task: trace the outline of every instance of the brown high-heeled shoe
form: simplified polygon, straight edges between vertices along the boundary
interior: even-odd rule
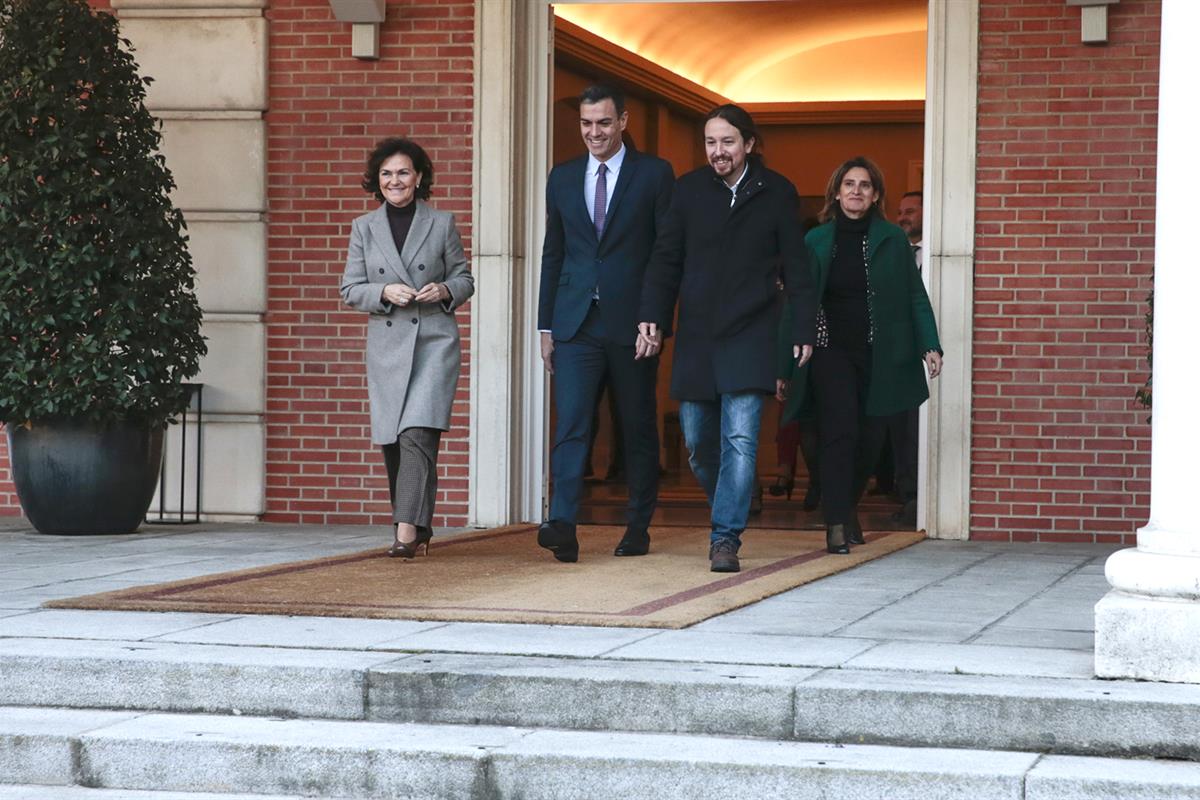
[[[396,539],[387,552],[388,557],[398,557],[406,559],[413,559],[422,547],[427,557],[432,534],[432,530],[418,526],[416,538],[410,542],[402,542]]]

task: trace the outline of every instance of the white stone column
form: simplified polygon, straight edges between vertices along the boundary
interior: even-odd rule
[[[929,6],[924,192],[926,265],[924,275],[929,287],[945,357],[943,374],[930,384],[931,400],[922,407],[919,482],[918,527],[925,529],[932,538],[961,539],[969,538],[971,454],[971,425],[975,211],[975,167],[978,67],[978,0],[933,0]]]
[[[1200,51],[1191,40],[1200,26],[1200,4],[1192,0],[1164,0],[1162,8],[1162,41],[1160,63],[1155,260],[1154,349],[1150,521],[1137,533],[1138,547],[1117,552],[1106,563],[1106,576],[1113,590],[1096,605],[1096,673],[1105,677],[1200,683],[1200,515],[1196,507],[1194,459],[1200,447],[1196,410],[1200,399],[1200,351],[1197,347],[1196,304],[1200,294],[1200,270],[1195,263],[1194,235],[1196,186],[1200,185],[1200,165],[1195,148],[1195,132],[1200,119],[1195,107],[1195,76],[1200,73]]]
[[[477,292],[472,299],[469,521],[481,526],[541,520],[544,491],[546,423],[546,382],[535,328],[540,251],[545,210],[541,188],[548,166],[550,47],[551,15],[546,0],[476,0],[473,264]]]
[[[189,247],[197,274],[196,289],[204,314],[203,330],[209,351],[195,380],[204,383],[202,512],[207,519],[255,519],[265,511],[265,329],[267,258],[266,233],[266,134],[263,114],[267,107],[267,0],[112,0],[124,35],[132,42],[140,73],[155,79],[147,91],[146,107],[163,122],[162,152],[178,186],[171,196],[188,223]],[[180,453],[176,427],[169,431],[164,466],[166,477],[166,511],[178,513]],[[194,416],[190,417],[185,509],[194,509]],[[159,509],[157,496],[150,513]]]

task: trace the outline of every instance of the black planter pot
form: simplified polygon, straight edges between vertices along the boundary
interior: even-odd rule
[[[24,426],[8,425],[10,462],[18,497],[26,515],[38,531],[48,534],[119,534],[134,532],[144,519],[156,487],[162,457],[163,427],[123,423],[100,425],[70,421],[53,421]]]

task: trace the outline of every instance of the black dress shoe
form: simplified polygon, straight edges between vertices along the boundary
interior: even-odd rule
[[[648,531],[631,528],[627,528],[623,537],[615,549],[614,556],[639,556],[646,555],[649,551],[650,539]]]
[[[810,481],[803,502],[803,509],[807,511],[815,510],[820,505],[821,495],[820,484]]]
[[[851,519],[845,524],[847,543],[851,545],[865,545],[865,541],[864,534],[856,512]]]
[[[540,546],[551,551],[557,560],[567,563],[573,563],[578,561],[578,545],[575,524],[554,520],[550,520],[541,524],[538,531],[537,541]]]
[[[826,525],[826,532],[827,552],[833,554],[849,554],[850,550],[846,537],[847,533],[847,526],[843,524]]]

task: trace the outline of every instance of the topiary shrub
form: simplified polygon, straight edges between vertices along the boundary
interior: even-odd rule
[[[205,349],[183,217],[167,195],[175,184],[159,150],[160,126],[143,105],[148,78],[139,77],[128,40],[120,38],[117,22],[110,14],[93,12],[84,0],[0,0],[0,421],[16,424],[63,418],[101,424],[124,420],[160,426],[186,406],[186,390],[181,384],[196,374]]]

